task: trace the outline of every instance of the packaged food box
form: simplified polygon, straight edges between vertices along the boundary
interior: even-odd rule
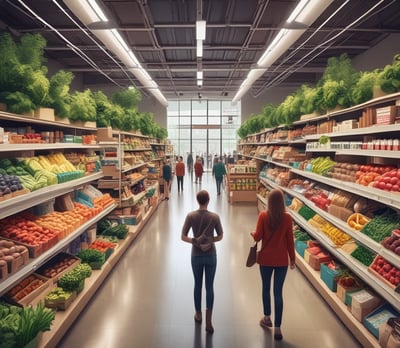
[[[326,284],[331,291],[336,292],[337,290],[337,281],[341,271],[341,269],[338,265],[336,269],[329,267],[329,263],[321,263],[320,266],[320,277],[322,281]]]
[[[379,327],[383,324],[387,322],[389,318],[394,317],[399,317],[400,314],[393,309],[390,305],[386,304],[379,307],[364,318],[363,323],[372,334],[377,338],[379,338]]]
[[[362,322],[365,316],[366,316],[373,311],[383,303],[380,297],[368,290],[364,289],[358,292],[357,292],[352,296],[351,307],[351,312],[356,319]]]
[[[318,254],[315,255],[311,254],[309,259],[309,263],[311,267],[315,270],[320,270],[320,267],[321,263],[326,263],[330,261],[331,261],[331,256],[326,252],[323,251]]]

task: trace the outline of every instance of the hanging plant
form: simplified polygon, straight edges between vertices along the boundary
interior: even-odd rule
[[[379,70],[361,72],[359,78],[354,87],[352,91],[352,100],[354,104],[359,104],[367,101],[373,98],[373,94],[374,86],[377,84],[379,76]]]
[[[381,89],[386,93],[394,93],[400,90],[400,54],[394,55],[393,63],[390,65],[386,65],[383,70],[379,75],[379,84]]]

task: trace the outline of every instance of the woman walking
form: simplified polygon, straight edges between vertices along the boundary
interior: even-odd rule
[[[262,241],[262,246],[258,256],[258,260],[262,282],[262,296],[264,317],[260,320],[260,325],[265,328],[272,327],[271,312],[271,296],[270,292],[272,275],[274,278],[273,285],[274,303],[274,338],[279,341],[283,338],[280,326],[281,326],[283,310],[283,287],[289,265],[292,270],[295,266],[295,254],[293,232],[293,224],[291,216],[286,211],[284,201],[284,196],[281,190],[275,189],[269,193],[267,201],[268,205],[266,210],[260,212],[257,223],[255,232],[251,233],[255,241]]]
[[[202,323],[202,312],[201,310],[202,296],[203,272],[205,276],[206,302],[206,325],[205,330],[210,334],[214,332],[212,321],[212,313],[214,301],[214,280],[216,271],[217,259],[215,243],[223,239],[223,229],[218,215],[212,212],[208,211],[207,207],[210,199],[208,192],[204,190],[200,190],[197,194],[196,198],[199,205],[199,209],[191,212],[187,215],[182,229],[181,238],[184,241],[192,244],[191,262],[194,279],[194,301],[195,311],[194,320],[198,323]],[[193,238],[187,235],[192,228]]]
[[[167,160],[164,160],[164,163],[162,169],[162,177],[164,181],[164,186],[163,193],[164,197],[163,200],[169,200],[170,182],[172,178],[172,170]]]
[[[202,160],[199,156],[197,156],[196,161],[194,165],[195,177],[195,183],[198,183],[198,181],[201,185],[203,172],[204,171],[203,167]]]

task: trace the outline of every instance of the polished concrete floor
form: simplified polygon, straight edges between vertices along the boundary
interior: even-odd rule
[[[201,348],[311,347],[336,348],[360,347],[358,343],[298,270],[289,271],[284,290],[284,313],[282,327],[284,339],[280,342],[274,342],[271,332],[260,327],[258,323],[262,313],[259,272],[257,267],[248,268],[244,266],[248,249],[252,242],[249,233],[255,226],[258,212],[255,204],[245,203],[229,204],[225,195],[217,196],[213,176],[209,173],[204,176],[202,185],[195,184],[186,177],[183,192],[177,193],[176,180],[173,184],[170,200],[162,202],[156,212],[91,301],[59,344],[60,348]],[[218,262],[215,284],[214,335],[207,335],[203,326],[194,323],[193,316],[193,282],[190,264],[190,245],[180,240],[181,227],[186,214],[197,207],[195,196],[200,187],[209,190],[211,197],[209,209],[219,214],[224,228],[224,239],[217,244]]]

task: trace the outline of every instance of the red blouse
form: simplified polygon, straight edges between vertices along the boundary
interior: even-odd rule
[[[262,241],[262,246],[258,256],[258,264],[265,266],[273,266],[277,267],[282,266],[288,266],[295,263],[295,253],[293,231],[293,224],[291,216],[287,213],[284,214],[283,219],[278,229],[272,234],[268,229],[267,225],[268,217],[266,211],[263,211],[259,214],[255,232],[253,236],[255,241]]]

